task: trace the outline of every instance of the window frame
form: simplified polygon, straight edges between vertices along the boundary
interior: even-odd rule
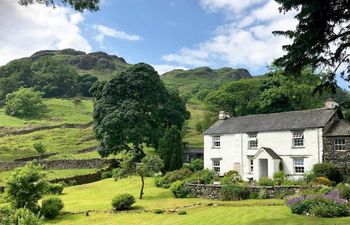
[[[217,135],[213,136],[212,137],[212,148],[219,149],[221,148],[221,136]],[[219,143],[218,144],[218,145],[215,144]]]
[[[249,158],[248,161],[249,159],[249,174],[253,174],[254,168],[254,162],[253,158]]]
[[[335,151],[346,151],[346,141],[344,137],[335,137],[333,141],[333,146]],[[338,141],[341,140],[344,142],[342,143],[335,143]],[[342,147],[341,149],[337,149],[340,147]]]
[[[258,149],[258,136],[257,138],[258,133],[247,133],[248,137],[248,141],[247,146],[248,144],[248,149],[254,150]],[[254,146],[250,145],[253,143],[254,143]]]
[[[305,162],[304,158],[293,158],[293,169],[295,174],[304,174],[305,172]],[[299,161],[299,163],[295,163],[297,162]]]
[[[292,131],[292,148],[303,148],[305,147],[305,143],[304,132],[303,130],[294,130],[296,131]],[[297,143],[299,142],[299,144],[296,144]],[[301,143],[303,144],[300,145],[300,143]]]
[[[212,168],[215,173],[219,174],[221,171],[221,160],[217,159],[212,159]]]

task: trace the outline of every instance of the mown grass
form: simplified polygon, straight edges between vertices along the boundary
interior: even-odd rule
[[[69,177],[78,175],[89,174],[94,172],[98,169],[70,169],[66,170],[48,170],[47,173],[47,178],[50,179],[61,178],[65,177]],[[3,185],[5,181],[13,172],[14,171],[3,171],[5,172],[0,172],[0,185]]]
[[[10,116],[5,114],[4,107],[0,108],[0,127],[19,127],[47,125],[53,125],[67,123],[87,123],[92,121],[92,116],[93,105],[92,100],[82,100],[78,103],[75,103],[73,99],[44,99],[44,103],[46,107],[45,111],[38,115],[30,117],[22,118]]]
[[[52,153],[57,152],[61,154],[54,157],[56,158],[61,156],[59,155],[69,154],[73,153],[79,150],[89,147],[98,145],[98,143],[95,139],[91,139],[94,135],[91,128],[84,129],[70,128],[68,129],[59,129],[45,130],[22,135],[18,135],[6,136],[0,138],[0,161],[7,161],[15,159],[20,158],[37,155],[37,152],[33,149],[33,144],[37,142],[41,142],[45,145],[47,153]]]

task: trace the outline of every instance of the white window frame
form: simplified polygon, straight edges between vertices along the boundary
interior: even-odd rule
[[[248,133],[248,149],[256,149],[258,148],[258,144],[257,133]]]
[[[346,149],[346,143],[345,138],[341,137],[337,137],[335,138],[334,139],[334,150],[337,151],[345,151]]]
[[[292,147],[295,148],[301,148],[305,147],[304,132],[305,131],[292,131]]]
[[[214,172],[219,173],[221,172],[221,160],[217,159],[213,159],[212,162],[212,168]]]
[[[304,174],[305,172],[305,167],[304,158],[293,158],[293,169],[295,174]]]
[[[220,148],[221,146],[221,136],[212,136],[212,148]]]

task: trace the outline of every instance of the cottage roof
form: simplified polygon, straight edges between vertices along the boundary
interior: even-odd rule
[[[332,125],[329,129],[325,135],[326,136],[350,136],[350,127],[349,123],[343,120],[340,120]]]
[[[273,159],[280,159],[281,161],[281,157],[270,148],[266,147],[261,147],[257,153],[255,154],[253,158],[256,158],[262,151],[266,151],[272,158]]]
[[[320,109],[303,110],[299,111],[295,111],[276,113],[265,114],[251,115],[238,117],[234,117],[227,119],[223,120],[219,120],[214,124],[210,128],[203,133],[207,135],[226,134],[244,133],[255,132],[272,131],[283,130],[293,130],[311,128],[320,128],[324,127],[327,123],[333,116],[337,110],[336,109],[318,108]]]

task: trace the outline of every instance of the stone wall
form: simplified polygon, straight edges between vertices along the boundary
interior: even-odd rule
[[[334,138],[336,137],[323,137],[323,162],[330,162],[337,166],[339,168],[343,170],[347,168],[349,169],[350,167],[350,137],[344,137],[346,146],[346,150],[342,151],[335,151],[334,148]]]
[[[79,175],[71,177],[62,178],[58,178],[50,180],[51,183],[65,183],[68,185],[80,185],[95,182],[101,180],[101,175],[102,171],[97,171],[97,172],[89,174]]]
[[[195,184],[188,184],[188,187],[190,191],[192,196],[199,198],[220,199],[220,192],[221,186],[219,185],[215,185]],[[294,194],[299,193],[299,191],[304,187],[294,186],[248,186],[247,189],[251,192],[258,192],[263,189],[266,189],[268,198],[275,198],[279,195],[283,193]]]
[[[12,160],[14,161],[21,161],[26,162],[36,160],[45,159],[58,154],[59,153],[48,153],[46,154],[34,156],[32,156],[16,159]]]
[[[41,165],[42,165],[47,169],[85,169],[102,168],[106,166],[109,166],[112,162],[111,160],[107,160],[96,158],[94,159],[88,159],[66,160],[51,160],[37,161],[35,162]],[[14,161],[12,162],[0,162],[0,169],[5,170],[11,170],[15,168],[24,166],[27,162],[21,161]]]

